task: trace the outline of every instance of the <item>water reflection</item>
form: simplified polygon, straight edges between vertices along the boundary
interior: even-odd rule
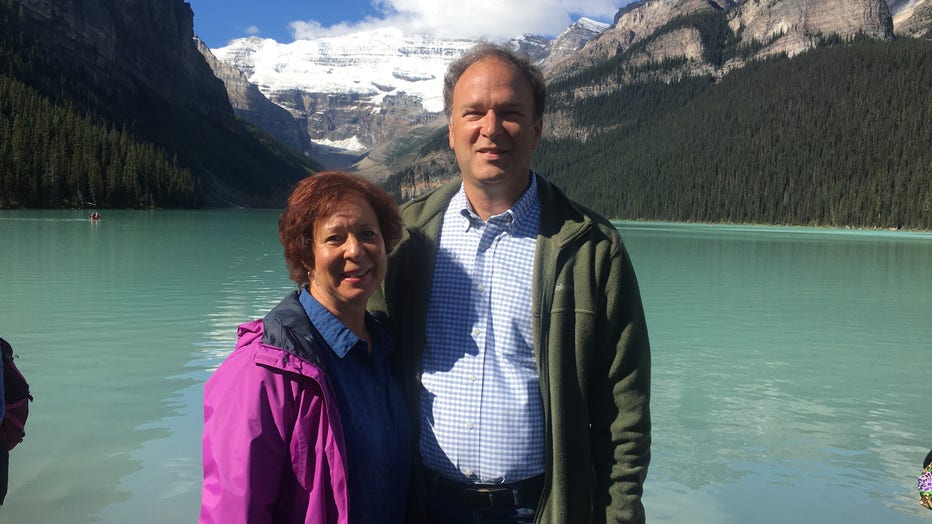
[[[932,431],[921,407],[930,387],[927,371],[921,371],[921,358],[932,350],[932,235],[828,234],[790,228],[767,228],[621,224],[641,283],[654,352],[652,411],[655,423],[655,456],[645,497],[650,515],[673,522],[797,522],[817,513],[820,522],[912,522],[922,514],[914,496],[917,463],[932,444]],[[651,497],[660,485],[722,499],[726,514],[699,518],[688,507],[665,505],[663,496]],[[853,509],[851,497],[864,498],[870,509]],[[798,502],[802,509],[787,513],[786,500]],[[745,493],[753,503],[736,503]],[[802,511],[809,504],[814,513]]]

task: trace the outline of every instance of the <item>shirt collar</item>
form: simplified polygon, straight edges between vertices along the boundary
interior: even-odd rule
[[[336,317],[304,288],[301,289],[299,299],[308,317],[326,343],[339,358],[344,358],[349,351],[361,343],[366,348],[366,343],[350,330]],[[373,357],[381,357],[391,352],[393,348],[393,341],[378,321],[366,312],[366,325],[372,338],[373,348]]]
[[[529,186],[519,199],[511,208],[500,214],[489,217],[488,221],[484,221],[476,214],[465,193],[464,185],[462,183],[459,190],[450,201],[448,209],[457,211],[464,219],[464,230],[468,231],[470,227],[478,227],[484,224],[496,225],[505,230],[520,227],[523,221],[536,216],[535,210],[539,208],[539,198],[537,190],[536,173],[532,170],[530,174],[531,181]]]

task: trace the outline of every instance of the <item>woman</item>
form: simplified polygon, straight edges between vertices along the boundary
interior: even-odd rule
[[[388,358],[393,342],[378,321],[366,311],[367,301],[385,277],[387,252],[401,237],[402,224],[394,199],[377,185],[345,172],[321,172],[298,183],[279,221],[279,233],[291,279],[300,286],[262,319],[239,325],[237,347],[208,380],[204,391],[203,484],[200,523],[357,523],[400,522],[404,516],[413,450],[409,416],[400,387],[390,372]]]

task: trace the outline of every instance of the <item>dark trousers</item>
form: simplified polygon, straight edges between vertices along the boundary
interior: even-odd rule
[[[9,450],[4,445],[0,444],[0,505],[2,505],[7,494],[8,488],[9,460]]]
[[[436,524],[533,524],[543,486],[543,475],[513,484],[499,486],[467,485],[458,484],[428,472],[426,511],[428,523]]]

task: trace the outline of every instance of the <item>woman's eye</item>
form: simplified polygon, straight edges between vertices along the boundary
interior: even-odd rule
[[[361,239],[366,240],[371,240],[376,239],[377,235],[375,231],[362,231],[359,235]]]

